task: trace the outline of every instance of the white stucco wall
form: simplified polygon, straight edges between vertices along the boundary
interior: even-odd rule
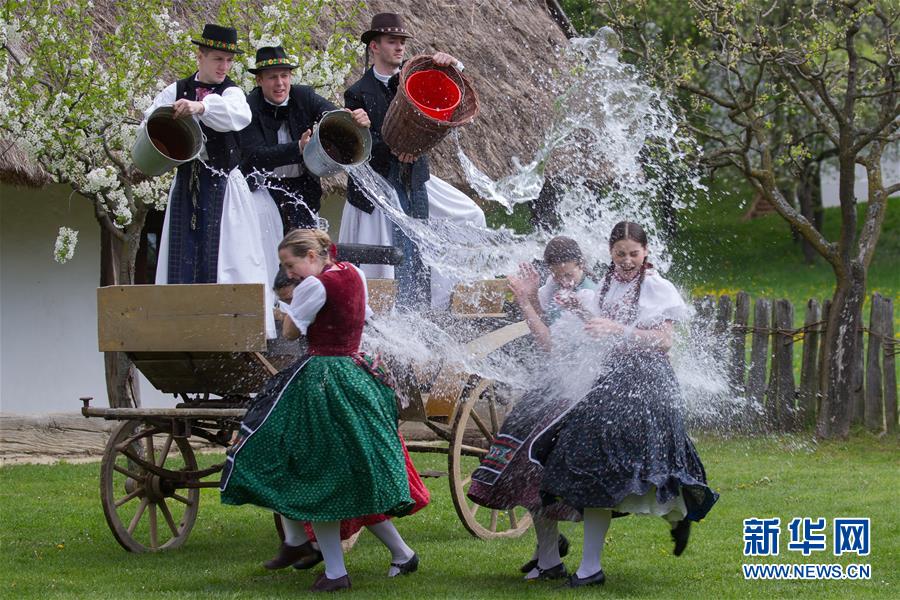
[[[103,358],[97,347],[96,289],[99,281],[99,261],[100,232],[89,203],[65,186],[52,186],[39,191],[0,185],[0,411],[4,414],[41,414],[55,412],[77,412],[80,408],[79,396],[94,396],[94,405],[107,406]],[[54,262],[53,251],[57,231],[61,224],[80,231],[78,245],[73,259],[64,265]],[[141,386],[143,405],[148,406],[171,406],[174,400],[157,392],[144,379]]]
[[[820,176],[823,205],[827,207],[839,206],[840,202],[838,198],[839,180],[836,160],[829,160],[824,163]],[[883,182],[886,187],[900,182],[900,143],[885,150],[882,159],[882,176]],[[864,167],[856,164],[856,179],[854,190],[858,202],[868,202],[868,189],[866,172]]]
[[[34,414],[77,412],[80,408],[79,396],[92,396],[96,406],[107,406],[102,354],[97,350],[96,288],[99,281],[99,263],[100,231],[89,203],[65,186],[58,185],[36,190],[0,185],[0,414]],[[62,224],[80,231],[74,258],[63,266],[53,260],[53,249],[58,229]],[[323,200],[322,215],[329,220],[332,235],[336,238],[343,206],[343,196],[332,196]],[[149,407],[173,406],[175,399],[157,392],[143,377],[141,383],[142,405]]]

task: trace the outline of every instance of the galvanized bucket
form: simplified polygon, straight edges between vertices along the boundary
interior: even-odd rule
[[[203,134],[197,121],[191,117],[173,119],[174,110],[171,105],[159,106],[140,127],[132,151],[132,160],[136,167],[143,173],[151,177],[159,176],[184,163],[196,159],[201,152],[203,141]]]
[[[369,160],[372,146],[371,136],[369,129],[356,124],[350,112],[343,110],[335,110],[326,113],[315,127],[310,140],[303,150],[304,164],[309,171],[320,177],[332,176],[340,172],[343,167],[359,165]]]

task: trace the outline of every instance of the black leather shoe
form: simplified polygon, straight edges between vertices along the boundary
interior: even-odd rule
[[[569,548],[569,542],[564,535],[560,534],[559,536],[558,545],[560,558],[564,557],[568,554]],[[537,559],[533,559],[520,566],[520,572],[527,574],[537,567],[538,562]]]
[[[671,529],[671,536],[674,542],[674,547],[673,554],[676,556],[680,556],[684,551],[688,543],[690,532],[691,521],[684,519],[677,523],[675,527]]]
[[[307,552],[300,559],[293,562],[293,568],[301,570],[307,570],[322,562],[324,558],[320,551],[312,547],[311,542],[307,542],[304,546],[308,546]]]
[[[310,592],[335,592],[345,590],[349,590],[351,586],[349,575],[345,575],[336,579],[329,579],[325,573],[321,573],[310,588]]]
[[[594,574],[585,578],[579,578],[575,573],[568,578],[567,585],[569,587],[580,587],[596,585],[601,585],[605,583],[605,575],[601,568],[601,570]]]
[[[556,580],[565,578],[568,574],[565,564],[561,563],[553,567],[546,569],[537,568],[538,572],[538,576],[534,579],[539,580]]]
[[[391,563],[391,566],[397,568],[399,572],[393,576],[400,575],[405,575],[410,574],[417,571],[419,563],[419,559],[416,553],[407,561],[403,563]]]
[[[281,569],[290,566],[298,561],[308,557],[312,553],[317,552],[312,548],[311,543],[307,542],[298,546],[292,546],[282,543],[276,556],[262,565],[267,569],[272,570]]]

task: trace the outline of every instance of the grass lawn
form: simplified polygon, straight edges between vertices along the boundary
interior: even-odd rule
[[[554,583],[523,583],[516,569],[530,553],[534,538],[530,532],[520,539],[485,542],[470,537],[461,526],[452,506],[446,477],[426,480],[433,495],[432,505],[419,514],[399,521],[397,526],[423,559],[418,573],[392,581],[385,578],[389,555],[372,536],[366,533],[347,557],[356,598],[526,598],[531,597],[740,598],[896,598],[900,589],[900,515],[895,496],[900,487],[899,438],[877,438],[860,433],[850,441],[817,444],[804,437],[701,439],[698,445],[712,484],[722,497],[707,519],[695,527],[686,555],[675,558],[663,520],[632,517],[613,521],[603,562],[609,580],[603,588],[567,590]],[[124,552],[110,536],[99,505],[98,464],[44,466],[9,466],[0,468],[0,596],[11,598],[292,598],[306,592],[314,574],[293,571],[266,572],[259,564],[273,554],[277,545],[269,514],[257,508],[221,506],[215,490],[204,490],[198,521],[185,547],[168,553],[136,555]],[[831,522],[835,517],[871,517],[871,556],[832,556],[830,550],[807,557],[787,549],[787,523],[794,517],[825,517],[828,521],[827,542],[832,543]],[[746,581],[741,572],[741,563],[870,563],[873,575],[869,581]],[[743,558],[742,520],[751,517],[781,517],[783,531],[778,558]],[[568,523],[563,528],[574,544],[566,565],[575,569],[580,553],[580,527]],[[419,469],[445,469],[444,456],[416,455]]]

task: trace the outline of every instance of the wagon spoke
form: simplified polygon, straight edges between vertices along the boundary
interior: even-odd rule
[[[472,478],[471,476],[467,476],[462,482],[462,487],[464,488],[470,484],[472,480]]]
[[[479,504],[475,503],[474,502],[471,506],[470,514],[474,517],[481,507]]]
[[[155,457],[153,437],[155,437],[151,434],[145,437],[146,453],[147,460],[151,465],[155,464]]]
[[[193,505],[193,501],[180,495],[176,493],[174,493],[170,496],[174,499],[184,504],[189,506]]]
[[[499,510],[492,510],[491,512],[490,523],[489,528],[491,532],[496,532],[497,528],[498,516]]]
[[[509,512],[510,527],[515,530],[518,526],[518,519],[515,513],[515,509],[511,509]]]
[[[149,500],[146,498],[144,498],[141,503],[137,511],[131,521],[128,527],[127,531],[129,535],[132,535],[143,514],[145,510],[149,504]]]
[[[492,393],[488,403],[489,405],[489,411],[491,423],[492,438],[493,436],[494,438],[499,431],[499,421],[495,399]]]
[[[473,409],[470,414],[471,417],[484,436],[488,441],[492,441],[494,436],[491,432],[487,427],[483,420],[476,412],[473,406]]]
[[[112,467],[117,472],[135,480],[138,481],[142,480],[142,476],[131,471],[117,464]]]
[[[119,500],[115,502],[115,507],[118,508],[137,497],[144,491],[144,487],[139,487],[134,490]]]
[[[149,518],[150,547],[155,549],[159,547],[158,540],[158,524],[157,520],[156,503],[150,505]]]
[[[178,537],[179,533],[178,529],[175,523],[171,513],[163,498],[159,504],[160,509],[174,537]]]
[[[169,434],[160,452],[158,462],[156,462],[156,465],[161,467],[164,464],[169,452],[174,438],[174,434]]]

